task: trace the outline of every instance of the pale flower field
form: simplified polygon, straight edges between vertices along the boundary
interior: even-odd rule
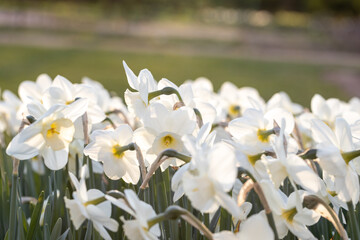
[[[109,80],[106,88],[99,82],[84,76],[78,84],[61,75],[51,77],[44,73],[31,80],[21,81],[13,92],[2,86],[0,106],[1,179],[0,190],[0,239],[204,239],[360,239],[359,173],[360,175],[360,99],[356,96],[347,101],[300,91],[291,83],[302,85],[307,83],[290,81],[283,85],[268,81],[263,89],[269,88],[265,99],[256,87],[240,86],[222,78],[215,87],[211,80],[201,77],[192,80],[165,78],[154,78],[151,68],[133,72],[131,63],[123,61],[118,73],[125,90],[120,92]],[[269,89],[281,89],[288,88],[308,108],[292,100],[292,95],[281,90],[268,94]],[[340,91],[322,89],[323,84],[313,83],[313,89],[345,96]],[[289,75],[301,79],[290,71]],[[216,67],[215,60],[209,69]],[[274,65],[267,65],[270,72]]]

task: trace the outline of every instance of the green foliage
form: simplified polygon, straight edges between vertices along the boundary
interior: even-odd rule
[[[277,61],[273,62],[244,59],[237,59],[217,57],[197,57],[156,54],[142,54],[122,52],[115,52],[88,50],[34,48],[25,47],[0,46],[1,55],[0,62],[0,89],[9,89],[17,93],[18,84],[25,80],[35,80],[40,73],[48,73],[52,78],[59,74],[74,82],[80,82],[82,77],[87,76],[102,83],[106,89],[110,89],[122,97],[123,93],[128,86],[122,65],[122,60],[126,60],[136,73],[146,66],[158,81],[164,76],[175,83],[180,84],[188,79],[194,79],[198,77],[205,76],[213,82],[215,89],[219,88],[224,81],[231,81],[239,87],[248,86],[255,87],[263,97],[269,99],[275,92],[284,91],[290,95],[293,101],[308,106],[313,95],[318,93],[326,98],[335,97],[346,100],[346,94],[337,87],[328,83],[326,84],[322,81],[324,73],[335,70],[340,66],[327,66],[319,64],[295,63]]]

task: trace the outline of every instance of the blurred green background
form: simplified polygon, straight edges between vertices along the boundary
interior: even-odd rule
[[[360,2],[353,0],[342,1],[334,0],[280,1],[272,0],[220,1],[212,0],[190,1],[141,0],[103,1],[1,1],[0,7],[0,89],[9,89],[16,92],[18,84],[24,80],[35,80],[40,73],[48,73],[52,78],[59,74],[74,82],[79,82],[84,75],[103,83],[106,88],[122,96],[127,84],[122,64],[123,59],[136,73],[143,68],[149,68],[157,81],[164,77],[179,84],[186,80],[204,76],[212,81],[217,90],[224,81],[231,81],[240,87],[249,86],[257,88],[265,100],[278,91],[286,91],[294,101],[308,106],[313,95],[318,92],[325,97],[338,97],[346,101],[352,96],[360,96]]]

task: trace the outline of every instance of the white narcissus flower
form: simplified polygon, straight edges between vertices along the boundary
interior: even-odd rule
[[[21,123],[21,121],[23,117],[23,113],[27,111],[26,110],[25,107],[21,101],[15,94],[8,90],[5,90],[2,94],[3,101],[0,101],[0,132],[6,132],[11,135],[15,135],[18,130]]]
[[[147,69],[142,69],[137,77],[133,72],[127,65],[124,60],[123,64],[129,85],[132,89],[138,92],[133,92],[128,89],[125,92],[124,98],[130,112],[135,113],[136,116],[142,119],[143,115],[146,114],[149,103],[149,93],[158,90],[158,83],[154,79],[150,71]]]
[[[272,147],[276,155],[276,158],[263,156],[260,162],[264,165],[267,171],[263,172],[263,176],[270,178],[273,182],[276,188],[280,186],[285,178],[288,177],[306,190],[312,192],[310,193],[316,194],[321,192],[321,196],[326,196],[325,186],[323,182],[319,176],[311,169],[303,159],[296,155],[298,151],[296,143],[290,136],[284,133],[283,127],[280,131],[279,136],[274,136],[271,142]]]
[[[75,130],[74,121],[82,115],[83,115],[88,103],[84,99],[80,99],[70,105],[56,105],[48,110],[45,114],[29,126],[24,129],[14,137],[8,146],[6,152],[9,155],[22,160],[30,159],[40,154],[43,156],[45,165],[52,170],[58,170],[62,168],[67,164],[68,160],[69,145],[73,138]]]
[[[44,162],[42,158],[43,157],[38,156],[34,156],[36,157],[31,158],[31,162],[32,170],[37,173],[37,174],[42,175],[45,173],[45,169]]]
[[[182,139],[186,148],[193,157],[204,154],[212,148],[216,136],[215,132],[210,133],[211,129],[211,123],[207,123],[202,126],[196,138],[191,135],[185,135]],[[174,192],[174,196],[173,198],[174,202],[181,198],[184,193],[182,182],[182,178],[184,173],[190,168],[194,167],[196,166],[192,166],[194,162],[190,161],[191,162],[182,166],[174,175],[171,181],[171,187]]]
[[[344,112],[345,108],[345,104],[338,99],[334,98],[332,98],[325,100],[321,95],[317,94],[315,94],[312,99],[311,102],[311,110],[313,115],[317,118],[325,122],[330,126],[333,127],[335,122],[335,119],[340,116]]]
[[[91,221],[96,231],[98,231],[103,238],[111,240],[111,236],[109,234],[106,230],[107,228],[111,231],[116,232],[119,226],[118,222],[111,218],[111,203],[108,201],[104,201],[96,205],[90,202],[105,196],[101,191],[97,189],[93,189],[87,190],[85,180],[85,168],[83,167],[80,182],[76,178],[70,171],[69,175],[74,186],[76,190],[73,194],[73,199],[69,199],[64,197],[66,208],[68,208],[70,212],[70,217],[74,226],[77,231],[86,219]]]
[[[122,178],[125,182],[135,184],[139,181],[140,173],[138,162],[136,156],[136,152],[128,150],[124,152],[123,147],[125,147],[133,142],[133,132],[129,125],[123,124],[118,126],[115,130],[98,130],[93,132],[90,136],[91,141],[84,150],[84,154],[89,156],[91,159],[102,162],[105,174],[112,180],[116,180]]]
[[[286,110],[289,112],[290,112],[295,115],[299,114],[303,111],[303,107],[299,104],[293,103],[287,93],[283,92],[278,92],[271,97],[267,103],[266,109],[268,110],[276,108],[281,108]]]
[[[250,108],[254,108],[263,111],[265,108],[265,101],[262,99],[257,90],[251,87],[246,87],[238,88],[234,84],[229,82],[222,83],[222,85],[219,93],[222,101],[223,108],[228,116],[232,119],[241,116],[246,110]]]
[[[350,127],[346,121],[342,118],[337,118],[335,121],[334,132],[322,121],[316,119],[312,120],[313,128],[312,126],[313,139],[318,143],[316,147],[317,149],[317,156],[319,159],[319,163],[322,169],[330,175],[334,176],[334,188],[339,199],[346,202],[352,201],[355,205],[358,201],[360,188],[358,179],[358,175],[355,169],[360,160],[359,156],[349,159],[346,157],[346,153],[357,151],[353,142]]]
[[[292,114],[280,108],[275,108],[265,113],[265,114],[261,111],[254,109],[247,109],[244,113],[242,117],[232,120],[229,124],[229,131],[232,135],[235,141],[242,145],[247,146],[253,149],[257,149],[257,153],[261,153],[265,151],[271,151],[270,138],[273,133],[272,129],[274,128],[274,120],[279,124],[282,129],[281,123],[285,121],[286,125],[284,128],[284,131],[289,134],[293,131],[294,125],[294,119]]]
[[[78,174],[80,174],[81,168],[84,164],[83,165],[83,161],[84,141],[81,139],[75,139],[70,143],[69,148],[69,159],[67,167],[68,167],[68,171],[73,172],[71,173],[76,174],[76,164],[78,164]],[[103,172],[103,167],[101,163],[97,161],[91,160],[92,162],[93,173],[102,174]],[[86,178],[90,177],[89,176],[89,170],[87,166],[86,168]]]
[[[31,108],[34,109],[38,108],[38,111],[41,112],[41,108],[48,109],[52,106],[58,104],[70,105],[74,101],[79,98],[85,99],[88,103],[86,110],[88,121],[88,129],[91,130],[93,124],[99,123],[104,120],[106,116],[104,112],[97,103],[97,94],[96,90],[92,87],[88,85],[84,84],[72,84],[67,78],[57,75],[51,85],[46,91],[43,96],[42,100],[43,104],[39,106],[39,104],[35,104],[31,105]],[[75,138],[84,138],[83,133],[83,126],[82,121],[80,118],[75,124],[76,127]]]
[[[204,123],[210,122],[214,122],[217,113],[215,107],[210,104],[199,97],[195,96],[194,92],[190,83],[183,84],[179,87],[170,81],[166,79],[161,79],[158,84],[158,89],[162,89],[166,87],[170,87],[176,90],[180,95],[186,107],[195,108],[200,112],[202,119]],[[163,95],[159,96],[162,103],[167,103],[172,110],[175,104],[180,101],[180,100],[176,94],[169,95]]]
[[[137,196],[132,190],[126,189],[124,192],[126,201],[123,199],[116,199],[110,196],[106,195],[107,199],[116,206],[122,209],[134,217],[134,219],[130,220],[125,220],[122,216],[121,219],[123,222],[123,228],[126,236],[131,240],[157,240],[160,236],[160,229],[158,223],[154,225],[149,228],[148,221],[156,216],[156,214],[151,205],[148,204],[140,200]]]
[[[131,88],[138,91],[143,102],[147,105],[148,101],[148,95],[150,92],[158,90],[157,87],[157,83],[154,79],[151,73],[148,69],[142,69],[137,77],[133,72],[127,65],[123,60],[123,64],[128,81],[129,84]]]
[[[303,198],[308,194],[301,190],[297,190],[288,197],[278,189],[275,189],[274,185],[269,181],[262,180],[264,181],[259,182],[264,193],[266,199],[273,214],[274,219],[277,231],[280,239],[286,236],[289,230],[296,236],[301,239],[316,239],[306,226],[312,225],[318,222],[320,215],[313,211],[309,209],[302,207]]]
[[[273,240],[274,238],[274,233],[268,223],[264,216],[261,214],[255,214],[248,218],[248,219],[241,223],[239,232],[235,233],[228,231],[224,231],[214,234],[214,240],[259,240],[257,239],[266,240]]]
[[[147,153],[146,160],[151,164],[162,151],[170,148],[184,154],[187,153],[182,140],[182,136],[189,134],[192,134],[196,126],[196,118],[193,109],[182,107],[176,110],[169,110],[163,105],[159,103],[153,103],[150,107],[149,117],[144,118],[144,127],[138,128],[134,133],[134,141]],[[164,170],[170,165],[175,166],[180,166],[184,162],[174,158],[170,158],[161,165],[161,169]]]
[[[182,177],[182,185],[184,193],[190,200],[193,207],[205,213],[211,213],[216,211],[219,206],[223,207],[235,217],[240,219],[241,215],[240,210],[235,201],[227,194],[234,185],[237,174],[235,155],[234,150],[227,144],[223,142],[215,143],[212,148],[200,155],[193,156],[191,162],[193,163],[186,169],[185,173],[181,173]]]
[[[37,77],[36,82],[30,81],[24,81],[20,84],[18,89],[18,93],[21,99],[24,103],[30,103],[34,101],[41,103],[43,96],[43,95],[47,89],[51,86],[52,80],[49,75],[45,74],[42,74]]]

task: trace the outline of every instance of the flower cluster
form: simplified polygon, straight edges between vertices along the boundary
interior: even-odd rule
[[[358,220],[354,207],[359,206],[360,142],[360,99],[354,98],[347,102],[332,98],[327,100],[317,94],[312,98],[310,110],[292,102],[285,92],[276,93],[266,102],[255,89],[248,87],[239,88],[228,82],[224,83],[219,92],[215,92],[210,81],[204,78],[188,81],[179,86],[167,79],[155,80],[149,70],[144,69],[137,75],[123,62],[129,86],[124,95],[125,104],[119,97],[112,95],[98,82],[85,77],[80,84],[74,84],[62,76],[52,79],[46,74],[40,75],[36,82],[25,81],[19,86],[18,97],[9,91],[3,91],[0,106],[0,120],[1,142],[8,155],[13,157],[13,161],[28,160],[32,163],[21,168],[24,175],[48,176],[49,185],[60,194],[49,194],[42,211],[46,215],[46,204],[63,204],[64,212],[68,212],[73,226],[67,226],[73,235],[94,234],[92,227],[103,239],[111,239],[123,234],[130,239],[188,239],[205,237],[211,239],[282,239],[294,235],[300,239],[311,239],[333,237],[360,239]],[[50,216],[41,216],[41,229]],[[56,182],[60,177],[65,177],[63,185]],[[26,198],[15,191],[19,198]],[[191,230],[191,225],[200,231]],[[12,136],[9,143],[6,136]],[[60,196],[60,201],[53,201]]]

